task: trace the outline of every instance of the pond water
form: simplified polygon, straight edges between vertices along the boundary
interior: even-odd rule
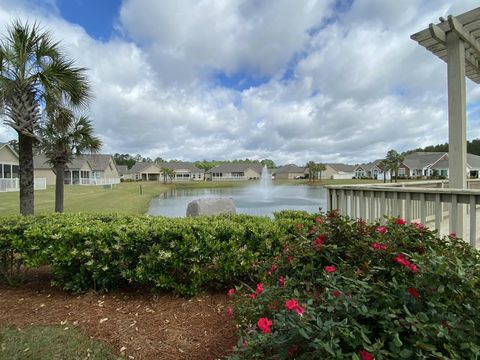
[[[196,199],[205,198],[231,197],[234,201],[238,213],[254,215],[266,215],[271,216],[273,212],[287,209],[290,210],[304,210],[311,213],[318,212],[319,208],[326,209],[326,191],[323,187],[301,185],[289,186],[277,186],[273,185],[268,187],[256,186],[225,188],[205,188],[183,189],[174,189],[156,198],[152,199],[148,213],[150,215],[176,217],[181,217],[185,216],[188,203]]]

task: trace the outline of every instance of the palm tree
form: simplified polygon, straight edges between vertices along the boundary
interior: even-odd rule
[[[387,167],[392,171],[391,178],[391,182],[392,180],[393,171],[395,174],[395,182],[397,182],[397,179],[398,171],[401,165],[404,160],[404,156],[396,151],[394,150],[389,150],[386,156],[385,162],[387,163]]]
[[[162,166],[161,171],[163,175],[163,181],[166,185],[167,181],[167,178],[171,180],[170,181],[171,184],[175,175],[175,173],[173,169],[165,167],[163,167]]]
[[[317,170],[319,173],[319,178],[320,182],[322,178],[322,172],[325,171],[326,171],[326,165],[322,163],[318,163],[317,166]]]
[[[44,152],[56,175],[55,198],[55,212],[63,212],[64,208],[64,174],[67,164],[71,162],[74,157],[86,152],[98,152],[101,147],[101,140],[97,137],[93,135],[93,128],[90,121],[87,117],[81,116],[76,119],[70,111],[66,110],[57,115],[65,118],[63,119],[53,119],[47,122],[45,126],[40,130],[42,141],[39,148]]]
[[[34,196],[33,143],[41,140],[38,132],[41,121],[44,115],[52,115],[63,103],[74,109],[87,105],[90,96],[89,85],[85,75],[85,68],[74,67],[73,62],[63,55],[59,47],[59,43],[53,41],[51,33],[40,28],[38,24],[28,25],[15,20],[8,28],[6,35],[0,42],[0,109],[6,117],[5,123],[18,132],[19,152],[20,199],[20,211],[22,215],[34,214]]]

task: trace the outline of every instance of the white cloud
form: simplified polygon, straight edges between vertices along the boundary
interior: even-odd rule
[[[345,13],[334,13],[331,1],[314,1],[180,0],[176,1],[128,0],[123,2],[117,25],[118,36],[103,42],[91,38],[85,30],[62,19],[52,2],[46,7],[29,8],[26,1],[8,1],[0,3],[0,21],[7,24],[11,18],[37,19],[52,31],[79,66],[87,66],[95,95],[90,111],[97,131],[104,141],[104,152],[140,153],[145,156],[184,160],[250,158],[272,158],[278,163],[296,162],[303,165],[307,160],[361,162],[381,157],[392,147],[400,151],[447,141],[446,65],[409,38],[410,34],[422,29],[440,16],[462,12],[474,7],[474,0],[459,1],[452,5],[445,0],[427,3],[417,0],[397,2],[389,1],[357,0]],[[215,71],[229,75],[240,73],[268,79],[264,83],[241,91],[224,87],[211,76]],[[480,122],[478,107],[480,92],[469,82],[470,125],[469,138],[480,135],[474,126]],[[10,139],[14,132],[1,125],[0,141]],[[282,78],[287,71],[291,76]]]

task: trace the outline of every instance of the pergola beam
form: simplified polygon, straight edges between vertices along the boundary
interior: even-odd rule
[[[463,40],[480,56],[480,44],[468,34],[464,31],[462,25],[453,17],[449,15],[449,22],[451,19],[454,24],[456,30],[451,29]],[[446,33],[438,26],[432,23],[429,25],[429,29],[432,39],[434,39],[436,43],[431,47],[427,47],[428,50],[436,52],[435,51],[433,48],[433,46],[445,46],[445,53],[446,51]],[[480,70],[479,62],[476,57],[469,52],[465,52],[465,59],[468,64],[473,67],[475,71]],[[469,36],[474,43],[472,43],[465,41],[463,36],[459,35],[459,32],[463,32],[465,36]],[[437,50],[437,54],[438,53],[442,52]],[[475,45],[479,45],[476,49]]]
[[[455,32],[458,36],[461,39],[473,49],[479,56],[480,54],[480,43],[472,36],[471,36],[470,32],[465,31],[464,27],[463,26],[454,16],[450,15],[449,17],[448,15],[448,22],[450,26],[450,30]]]

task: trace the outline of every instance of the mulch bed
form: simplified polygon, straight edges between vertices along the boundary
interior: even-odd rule
[[[125,290],[104,294],[91,293],[81,294],[69,293],[50,286],[51,276],[47,268],[30,273],[26,283],[18,287],[10,287],[0,283],[0,327],[9,325],[23,328],[32,325],[57,325],[66,328],[76,327],[81,329],[92,338],[109,343],[117,355],[130,359],[220,359],[231,352],[237,340],[235,326],[232,320],[227,314],[226,294],[206,294],[187,299],[168,294],[154,295],[148,290]]]

